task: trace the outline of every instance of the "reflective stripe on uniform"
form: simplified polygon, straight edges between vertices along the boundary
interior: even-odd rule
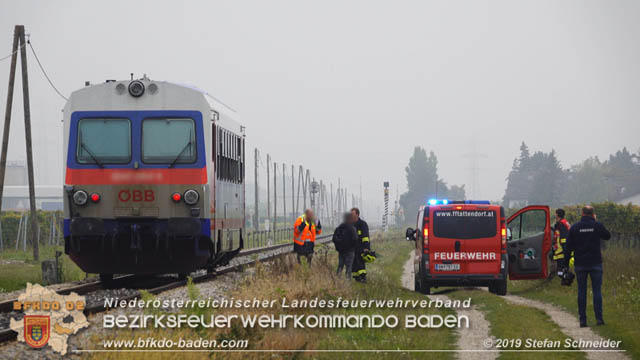
[[[566,243],[566,238],[561,238],[560,241],[561,245],[562,244]]]
[[[353,272],[352,273],[353,276],[358,276],[364,274],[368,273],[367,272],[366,269],[363,269]]]
[[[363,237],[362,240],[362,242],[369,242],[369,237]]]

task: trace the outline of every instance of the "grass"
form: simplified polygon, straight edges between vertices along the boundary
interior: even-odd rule
[[[298,265],[293,255],[282,257],[267,265],[258,265],[251,276],[225,297],[239,299],[275,299],[277,304],[274,308],[224,309],[206,309],[204,315],[217,314],[273,315],[286,314],[364,314],[395,315],[401,320],[398,328],[320,329],[296,329],[291,326],[284,329],[245,328],[239,323],[230,329],[150,329],[131,331],[116,331],[107,333],[106,337],[110,339],[135,339],[147,337],[177,339],[196,339],[200,337],[207,339],[249,339],[249,349],[258,350],[283,349],[295,350],[424,349],[455,349],[455,332],[451,329],[404,329],[403,321],[406,314],[439,314],[443,316],[454,313],[450,310],[433,309],[423,310],[397,308],[393,309],[282,309],[280,305],[283,297],[290,303],[296,300],[309,300],[317,297],[321,299],[404,299],[424,299],[423,295],[401,288],[401,275],[411,244],[404,241],[398,241],[399,236],[377,236],[372,239],[373,247],[380,256],[376,262],[369,265],[369,284],[355,283],[335,274],[336,258],[335,250],[326,246],[318,247],[312,267]],[[197,359],[219,357],[227,359],[263,358],[318,358],[323,359],[346,358],[350,359],[389,358],[451,358],[454,354],[404,353],[323,353],[319,352],[297,353],[229,353],[180,353],[181,357]],[[130,353],[126,354],[100,353],[93,356],[97,358],[111,358],[144,359],[146,354]],[[188,289],[189,298],[197,299],[202,297],[191,284]],[[175,353],[155,353],[154,358],[166,359],[175,358]],[[90,343],[97,349],[101,348],[101,339],[96,335]]]
[[[25,288],[27,282],[34,283],[42,283],[42,272],[40,262],[33,261],[32,248],[26,251],[11,249],[5,249],[0,255],[0,293],[13,291]],[[67,282],[80,280],[85,277],[85,273],[81,270],[65,255],[63,246],[40,246],[40,260],[46,260],[55,259],[55,252],[60,251],[64,254],[59,258],[62,262],[62,281]]]
[[[329,332],[325,338],[318,344],[318,348],[331,349],[455,349],[455,335],[452,329],[406,329],[401,326],[395,329],[384,328],[376,329],[340,329]],[[354,284],[355,296],[362,299],[385,299],[420,300],[424,299],[424,295],[402,288],[402,278],[403,268],[413,244],[406,242],[400,234],[391,233],[384,236],[377,236],[372,239],[373,248],[379,256],[375,263],[368,266],[368,285]],[[435,309],[421,310],[401,308],[392,309],[369,309],[358,313],[386,315],[395,315],[402,321],[406,315],[439,314],[443,316],[453,314],[453,310]],[[439,359],[452,357],[452,353],[414,353],[410,354],[386,353],[375,353],[375,359],[392,359],[400,356],[422,358],[435,358]],[[370,359],[372,354],[347,354],[348,358],[359,359]],[[336,358],[333,354],[317,358]]]
[[[525,339],[543,340],[548,339],[552,341],[559,340],[561,344],[561,349],[565,349],[563,343],[567,337],[548,315],[542,311],[534,308],[512,304],[498,296],[479,289],[458,289],[446,294],[452,298],[462,300],[471,297],[473,302],[484,315],[486,320],[490,322],[490,334],[499,339],[521,339],[524,344]],[[550,356],[550,354],[502,352],[498,358],[503,359],[537,359]],[[585,359],[585,353],[553,353],[553,359]],[[524,345],[519,347],[509,347],[506,349],[525,349]]]
[[[627,354],[632,358],[640,358],[640,328],[635,319],[640,319],[640,252],[636,249],[624,249],[616,247],[611,247],[603,252],[604,263],[603,296],[603,310],[606,326],[593,326],[594,331],[604,337],[622,341],[621,347],[627,350]],[[551,281],[542,280],[534,281],[511,281],[509,285],[509,292],[512,294],[558,305],[578,317],[577,302],[577,285],[575,281],[571,287],[561,286],[559,279],[555,278]],[[587,315],[589,324],[594,325],[595,321],[592,304],[592,294],[589,283]]]

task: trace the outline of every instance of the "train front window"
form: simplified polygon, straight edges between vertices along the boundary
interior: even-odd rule
[[[156,163],[173,165],[183,163],[195,163],[197,156],[195,134],[195,124],[192,119],[184,118],[154,118],[150,119],[145,119],[142,123],[142,161],[146,163]]]
[[[78,132],[76,156],[78,164],[97,164],[101,166],[104,164],[116,164],[129,163],[131,159],[131,123],[129,119],[115,118],[92,118],[88,119],[81,119],[78,123]]]

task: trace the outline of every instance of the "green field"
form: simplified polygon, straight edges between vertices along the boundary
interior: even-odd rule
[[[636,249],[611,247],[603,251],[604,264],[603,295],[603,310],[606,326],[595,326],[595,320],[592,305],[592,296],[590,280],[588,286],[589,290],[587,296],[588,300],[587,315],[589,324],[594,331],[604,337],[622,341],[622,346],[631,358],[640,358],[640,327],[637,323],[637,319],[640,319],[640,251]],[[533,281],[510,281],[508,291],[512,294],[558,305],[578,317],[577,302],[577,285],[575,281],[571,287],[561,286],[558,277],[550,281],[545,280]]]
[[[26,251],[11,249],[0,252],[0,293],[4,292],[8,292],[25,288],[27,282],[34,283],[42,283],[42,274],[40,262],[33,261],[32,250],[28,248]],[[40,245],[40,256],[41,260],[55,259],[55,252],[59,251],[63,253],[59,259],[62,261],[62,281],[67,282],[80,280],[85,278],[85,274],[65,255],[63,246],[46,246]]]

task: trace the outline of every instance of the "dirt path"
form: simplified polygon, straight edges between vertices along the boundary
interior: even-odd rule
[[[590,328],[580,328],[578,319],[573,315],[565,311],[554,305],[513,295],[507,295],[502,298],[514,304],[536,308],[546,313],[560,328],[564,334],[576,340],[593,341],[598,341],[604,339],[598,335]],[[586,352],[587,359],[599,359],[614,360],[621,359],[630,359],[624,352]],[[581,348],[581,350],[587,350],[590,348]]]
[[[578,318],[554,305],[513,295],[501,297],[509,302],[518,305],[532,307],[545,312],[558,326],[564,334],[576,340],[593,341],[604,340],[590,328],[579,328]],[[457,309],[457,313],[469,316],[470,325],[469,329],[458,329],[457,348],[461,350],[484,350],[483,341],[490,337],[495,340],[489,333],[490,324],[484,317],[483,313],[473,306],[468,309]],[[619,360],[630,359],[624,352],[584,352],[589,360]],[[409,260],[405,263],[403,272],[402,283],[405,288],[413,290],[414,286],[413,258],[411,255]],[[497,352],[458,352],[457,359],[495,359],[500,354]],[[429,295],[430,298],[449,299],[444,295]],[[589,350],[589,347],[581,347],[581,350]]]
[[[488,338],[493,338],[489,333],[490,324],[484,317],[483,313],[478,311],[473,304],[469,309],[458,309],[456,310],[459,315],[466,315],[469,319],[469,328],[457,329],[457,348],[461,350],[486,350],[483,344],[484,340]],[[413,255],[410,253],[411,256],[404,266],[402,281],[403,286],[410,290],[414,289]],[[456,357],[459,359],[477,359],[488,360],[497,358],[499,352],[458,352]],[[430,298],[435,299],[439,298],[443,300],[449,299],[444,295],[429,295]]]

